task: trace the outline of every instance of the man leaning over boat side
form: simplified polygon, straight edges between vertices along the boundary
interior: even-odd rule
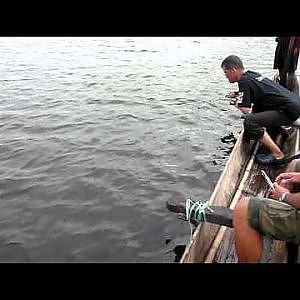
[[[262,153],[257,154],[256,159],[257,162],[265,165],[277,164],[281,164],[284,158],[284,154],[273,139],[279,132],[281,126],[291,126],[295,120],[299,119],[300,113],[300,98],[294,93],[269,79],[264,77],[260,74],[249,70],[245,72],[243,63],[239,57],[234,55],[230,55],[221,62],[221,67],[230,83],[238,82],[239,92],[241,95],[241,101],[236,104],[237,108],[244,114],[244,138],[249,141],[252,140],[258,140],[271,152],[266,154]]]
[[[289,164],[286,172],[276,177],[274,184],[274,190],[272,193],[272,198],[244,197],[238,202],[234,210],[233,217],[233,225],[235,232],[235,245],[239,263],[256,263],[261,261],[263,250],[263,237],[264,235],[274,239],[289,242],[295,244],[300,244],[300,160],[294,160]]]

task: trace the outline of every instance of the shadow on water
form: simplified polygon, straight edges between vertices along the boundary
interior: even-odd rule
[[[227,144],[223,146],[221,146],[221,145],[217,147],[218,152],[217,154],[213,154],[213,156],[215,159],[211,162],[215,165],[223,165],[226,163],[227,159],[230,155],[232,151],[237,140],[237,139],[231,131],[230,133],[220,138],[220,140],[223,144]]]
[[[237,140],[233,133],[231,131],[231,133],[224,136],[220,138],[221,142],[224,143],[228,144],[231,143],[235,144],[236,140]]]
[[[186,246],[187,245],[183,245],[179,244],[180,245],[176,245],[174,248],[167,251],[166,254],[172,252],[174,252],[175,255],[174,262],[180,262],[180,260],[182,256],[184,253]],[[171,241],[171,239],[166,239],[166,245],[170,243]]]
[[[226,156],[227,157],[229,157],[230,154],[237,140],[237,139],[231,131],[231,133],[224,136],[220,138],[221,142],[228,145],[224,146],[219,146],[217,149],[223,152]]]
[[[175,257],[174,262],[179,262],[181,258],[184,253],[186,246],[187,245],[177,245],[173,250],[174,254],[175,252]]]
[[[2,240],[0,240],[0,263],[7,262],[30,262],[29,256],[28,255],[25,249],[22,245],[21,243],[16,242],[12,242],[6,243]]]

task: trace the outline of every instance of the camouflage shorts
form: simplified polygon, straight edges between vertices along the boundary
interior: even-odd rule
[[[294,207],[285,203],[275,200],[266,198],[252,197],[250,200],[248,210],[248,215],[250,226],[262,234],[270,237],[274,239],[281,240],[297,244],[300,244],[300,210],[295,209]],[[293,192],[300,192],[300,184],[294,184],[293,188]],[[295,171],[300,172],[300,160],[296,160],[296,166]]]
[[[297,244],[300,244],[300,211],[289,205],[285,203],[272,199],[255,197],[251,197],[250,200],[248,210],[248,217],[250,224],[250,226],[259,232],[263,235],[270,237],[277,240],[281,240]]]

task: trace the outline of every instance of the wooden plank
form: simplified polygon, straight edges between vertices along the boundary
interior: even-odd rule
[[[198,220],[193,223],[197,226],[198,226],[199,222],[206,222],[215,224],[222,225],[229,227],[233,227],[232,221],[233,215],[233,210],[230,209],[226,207],[220,206],[210,206],[211,210],[207,209],[206,208],[205,215],[205,221],[203,216],[201,215],[196,219]],[[178,214],[183,214],[185,217],[186,209],[185,201],[176,202],[168,201],[167,200],[166,205],[167,209]],[[194,209],[191,213],[191,218],[193,221],[193,217],[194,215],[195,211]]]
[[[249,177],[252,168],[254,163],[255,156],[259,146],[257,142],[255,149],[247,166],[243,177],[232,201],[230,205],[230,209],[234,209],[234,208],[241,197],[242,196],[242,192],[244,189],[246,182]],[[226,226],[222,226],[217,235],[213,243],[211,248],[206,257],[205,262],[212,262],[214,259],[216,252],[217,251],[221,241],[222,240],[226,230]]]
[[[211,210],[212,208],[213,212],[206,210],[205,215],[205,220],[206,222],[215,224],[222,225],[228,227],[233,227],[232,221],[233,217],[233,210],[226,207],[220,206],[211,206]]]
[[[236,263],[238,260],[237,255],[235,250],[234,237],[234,229],[232,228],[227,228],[227,230],[225,230],[224,235],[221,246],[217,249],[215,257],[213,261],[215,264],[215,262],[228,263]]]

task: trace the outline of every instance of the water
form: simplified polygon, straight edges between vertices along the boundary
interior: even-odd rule
[[[189,226],[165,208],[165,201],[178,197],[208,200],[228,157],[228,145],[222,143],[221,138],[228,134],[238,135],[242,124],[238,111],[223,100],[226,93],[237,88],[236,84],[229,84],[220,68],[221,60],[232,53],[242,57],[246,69],[258,71],[271,78],[274,73],[272,66],[276,44],[274,37],[112,37],[1,37],[0,42],[1,72],[0,91],[0,261],[63,262],[173,262],[175,258],[173,248],[187,243],[189,239]]]

